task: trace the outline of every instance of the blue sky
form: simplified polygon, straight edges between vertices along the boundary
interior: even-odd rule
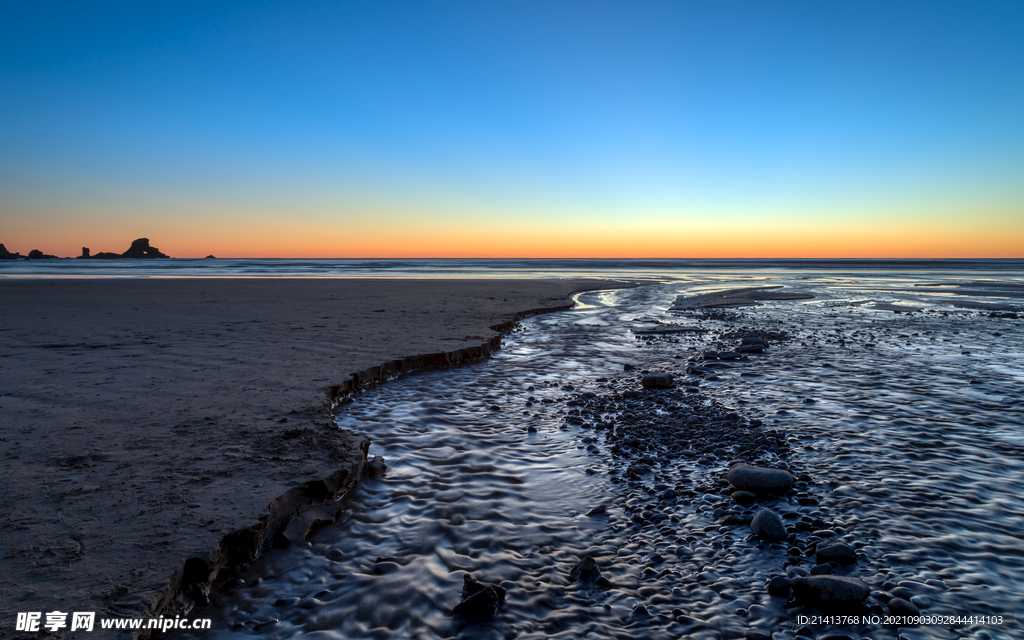
[[[462,237],[487,233],[495,239],[471,255],[558,255],[559,241],[594,237],[565,251],[582,255],[692,256],[711,246],[721,256],[758,255],[771,228],[787,234],[771,240],[788,255],[868,255],[878,234],[912,234],[914,255],[982,254],[1005,255],[1024,255],[1024,7],[1021,2],[620,2],[122,3],[40,3],[5,8],[0,27],[0,239],[11,249],[72,253],[88,242],[111,250],[141,234],[178,254],[295,255],[467,255]]]

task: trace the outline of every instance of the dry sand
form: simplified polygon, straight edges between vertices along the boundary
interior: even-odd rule
[[[532,280],[131,279],[93,280],[0,281],[0,447],[4,462],[0,507],[3,517],[0,598],[0,635],[12,635],[17,611],[97,611],[99,616],[139,616],[185,557],[207,554],[226,533],[251,524],[275,497],[299,483],[328,476],[352,452],[345,439],[332,437],[323,388],[347,381],[350,373],[405,356],[477,346],[496,335],[489,327],[514,318],[515,312],[567,304],[570,292],[618,285],[609,282]]]

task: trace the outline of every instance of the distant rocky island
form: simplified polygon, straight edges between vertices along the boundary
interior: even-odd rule
[[[155,247],[151,246],[148,238],[140,238],[133,241],[129,249],[122,253],[102,252],[92,255],[87,247],[82,247],[82,255],[78,256],[79,259],[139,259],[170,258]],[[2,244],[0,244],[0,259],[52,259],[58,257],[46,254],[37,249],[33,249],[27,256],[22,256],[19,252],[12,253]]]

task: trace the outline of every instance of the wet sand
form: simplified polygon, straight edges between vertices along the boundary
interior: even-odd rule
[[[301,482],[324,478],[359,455],[360,437],[336,430],[328,416],[327,388],[348,382],[351,373],[408,356],[478,348],[498,335],[490,327],[514,319],[518,312],[566,305],[571,291],[621,285],[595,280],[429,280],[109,279],[0,281],[0,418],[4,426],[0,446],[5,464],[0,502],[4,539],[0,589],[1,637],[12,633],[17,611],[96,611],[99,616],[140,616],[186,557],[207,555],[225,534],[251,524],[273,499]]]

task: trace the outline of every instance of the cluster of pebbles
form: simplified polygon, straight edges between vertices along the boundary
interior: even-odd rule
[[[759,591],[761,595],[741,599],[755,604],[734,607],[735,621],[700,619],[692,605],[671,608],[668,615],[651,610],[658,608],[639,603],[624,621],[627,626],[666,624],[668,632],[761,640],[800,637],[839,640],[864,636],[891,637],[900,633],[899,623],[883,630],[871,623],[808,626],[797,624],[800,617],[836,615],[870,617],[917,616],[930,602],[919,592],[945,588],[940,580],[928,585],[900,580],[895,575],[870,575],[879,584],[870,584],[857,574],[862,545],[847,529],[828,518],[818,507],[822,484],[788,465],[790,452],[800,441],[722,404],[722,398],[700,392],[701,382],[718,380],[716,373],[723,363],[755,365],[749,356],[770,357],[769,339],[786,339],[784,332],[766,331],[724,334],[739,342],[731,350],[710,350],[687,357],[682,376],[625,365],[626,375],[617,380],[598,380],[615,389],[605,393],[564,388],[569,392],[563,429],[581,429],[581,441],[592,454],[605,453],[612,482],[624,484],[630,490],[623,508],[629,520],[620,527],[651,548],[671,549],[671,554],[651,553],[642,576],[673,595],[653,602],[668,605],[709,588],[717,599],[738,601],[734,580],[713,580],[729,571],[729,560],[737,555],[728,546],[753,546],[766,557],[778,559],[777,569],[756,585],[746,584],[746,591]],[[597,575],[605,586],[615,585],[614,576],[601,576],[600,556],[587,555],[572,569],[571,580],[593,586]],[[685,518],[696,509],[712,520],[695,532]],[[586,515],[606,518],[610,505],[597,505]]]

